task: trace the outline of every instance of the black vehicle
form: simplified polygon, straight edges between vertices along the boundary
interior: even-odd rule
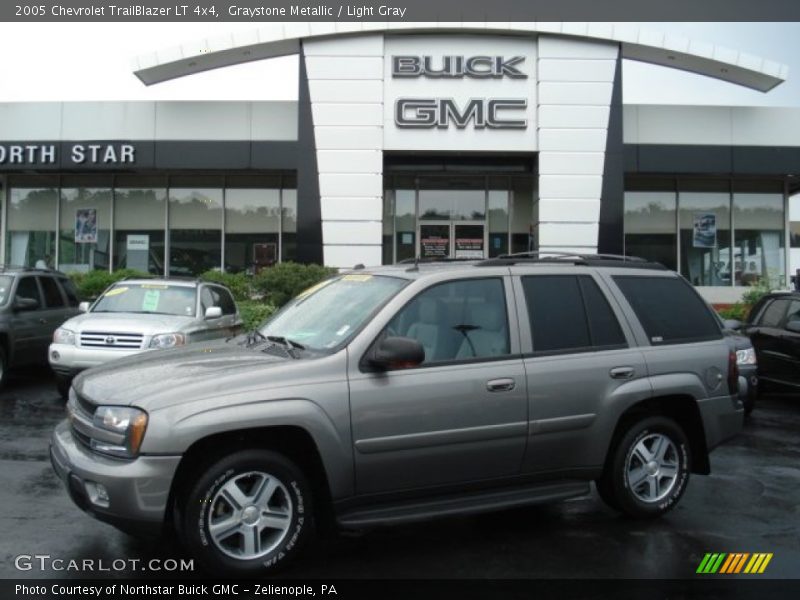
[[[800,292],[777,292],[766,295],[753,308],[741,331],[750,338],[755,349],[757,357],[760,388],[781,391],[800,392]]]
[[[0,266],[0,389],[7,378],[9,369],[23,366],[48,365],[47,351],[55,330],[65,321],[79,313],[78,307],[79,301],[74,284],[62,273],[46,269]]]
[[[723,331],[733,350],[735,350],[739,375],[739,383],[738,387],[739,397],[744,407],[745,413],[749,415],[754,410],[759,391],[757,367],[757,357],[752,343],[748,337],[740,332],[742,325],[738,320],[724,320],[720,319]]]

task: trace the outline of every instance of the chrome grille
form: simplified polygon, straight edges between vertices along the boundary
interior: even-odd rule
[[[134,333],[104,332],[87,332],[81,332],[80,339],[80,347],[108,348],[129,349],[141,349],[144,338],[144,334]]]

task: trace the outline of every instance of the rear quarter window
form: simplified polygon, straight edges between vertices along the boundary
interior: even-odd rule
[[[628,301],[653,345],[688,343],[718,339],[722,337],[721,329],[711,310],[689,283],[678,277],[614,276],[613,279]]]

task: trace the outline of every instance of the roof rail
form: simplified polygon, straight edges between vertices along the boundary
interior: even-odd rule
[[[591,266],[619,267],[667,270],[662,264],[649,261],[641,257],[612,254],[591,254],[543,251],[535,251],[501,255],[497,257],[481,261],[475,266],[508,266],[517,264],[534,263],[568,263],[576,265]]]

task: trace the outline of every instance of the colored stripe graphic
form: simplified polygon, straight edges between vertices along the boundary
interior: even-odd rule
[[[750,574],[761,574],[765,572],[767,566],[773,557],[773,553],[743,553],[706,553],[701,562],[697,568],[696,573],[701,574],[737,574],[741,573]]]

